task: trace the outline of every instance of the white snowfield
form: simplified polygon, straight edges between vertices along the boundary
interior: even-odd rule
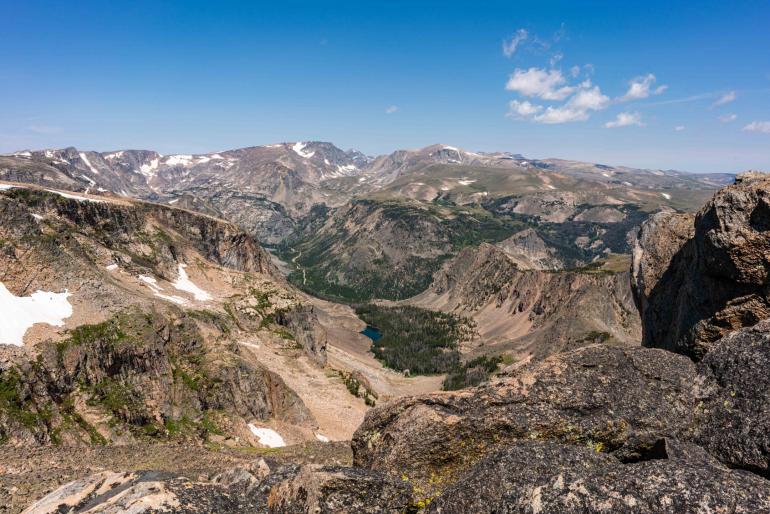
[[[669,200],[671,199],[671,195],[666,193],[661,193],[661,194],[665,199]]]
[[[178,266],[178,278],[173,284],[176,289],[193,294],[194,298],[199,301],[208,301],[212,299],[210,294],[197,286],[190,280],[185,270],[186,265],[180,263]]]
[[[296,142],[298,143],[294,144],[292,148],[294,152],[304,158],[312,158],[315,152],[307,152],[303,151],[306,146],[306,144],[302,142]]]
[[[315,433],[315,438],[321,442],[327,443],[330,442],[329,438],[326,436],[320,433]]]
[[[8,190],[16,188],[19,188],[24,189],[24,187],[23,186],[19,186],[8,184],[0,184],[0,190]]]
[[[249,423],[248,426],[250,430],[258,439],[260,444],[264,445],[271,448],[283,447],[286,446],[285,442],[281,436],[275,431],[271,429],[262,427],[258,427],[253,424]]]
[[[73,309],[68,299],[70,295],[67,290],[63,293],[48,292],[39,290],[30,296],[24,297],[18,297],[12,294],[1,281],[0,284],[0,344],[23,346],[23,339],[26,331],[36,323],[44,323],[54,326],[64,326],[64,320],[72,315]]]
[[[157,284],[157,280],[153,277],[145,275],[140,275],[138,278],[147,284],[149,288],[153,291],[154,295],[158,297],[172,302],[181,305],[187,304],[187,300],[183,298],[176,296],[172,296],[164,294],[162,288]]]

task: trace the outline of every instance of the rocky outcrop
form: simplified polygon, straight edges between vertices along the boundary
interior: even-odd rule
[[[407,471],[410,478],[425,487],[432,482],[448,483],[483,457],[513,442],[534,439],[589,446],[598,451],[611,453],[623,460],[637,460],[662,437],[680,437],[688,433],[700,402],[708,392],[708,385],[697,374],[694,364],[684,357],[653,349],[628,349],[595,346],[554,356],[542,362],[517,370],[510,376],[473,389],[399,399],[371,410],[354,436],[352,444],[355,465],[397,474]]]
[[[284,481],[270,491],[268,502],[270,513],[295,514],[317,513],[321,514],[388,513],[400,513],[410,504],[412,488],[401,479],[359,468],[333,467],[312,468],[306,466],[292,479]]]
[[[372,410],[356,433],[353,443],[354,464],[399,475],[409,468],[409,478],[430,494],[439,494],[450,483],[463,483],[461,476],[488,455],[522,441],[535,440],[587,447],[597,452],[610,454],[623,464],[653,459],[661,440],[673,438],[699,447],[724,466],[748,471],[765,478],[770,478],[770,400],[767,367],[770,363],[770,322],[764,322],[721,339],[698,365],[683,356],[656,349],[623,349],[595,346],[552,357],[538,364],[510,371],[511,375],[474,389],[397,400]]]
[[[496,244],[500,248],[522,269],[541,269],[552,270],[561,269],[565,266],[563,260],[558,257],[556,250],[546,244],[544,240],[539,236],[535,230],[530,228],[517,233],[510,237]]]
[[[197,321],[177,310],[146,312],[131,308],[100,324],[77,327],[65,341],[45,344],[38,358],[32,361],[23,356],[3,364],[0,370],[0,440],[12,444],[66,444],[121,443],[146,437],[207,439],[211,435],[226,432],[235,425],[234,433],[245,430],[247,422],[272,418],[299,425],[313,425],[312,417],[302,402],[276,374],[240,358],[237,346],[218,345],[205,341]]]
[[[483,459],[429,505],[428,512],[447,514],[517,512],[567,514],[602,512],[648,514],[667,512],[688,513],[717,512],[749,513],[770,511],[770,483],[750,474],[732,471],[712,459],[701,450],[684,445],[674,440],[666,439],[660,441],[642,461],[624,463],[613,457],[586,447],[568,446],[539,441],[522,441]]]
[[[751,175],[718,192],[696,216],[693,230],[685,216],[660,213],[642,226],[634,254],[634,286],[642,317],[643,345],[669,349],[699,359],[722,337],[735,330],[752,325],[770,316],[770,294],[767,286],[770,275],[770,178],[764,175]]]
[[[718,385],[703,410],[695,438],[698,443],[730,467],[750,470],[770,480],[770,373],[770,320],[765,320],[755,325],[730,334],[715,343],[699,364],[700,372]]]
[[[411,487],[405,482],[368,470],[338,467],[268,465],[264,460],[257,460],[254,466],[234,468],[209,480],[191,480],[174,474],[149,472],[127,473],[101,472],[67,484],[40,499],[25,510],[24,514],[52,514],[62,512],[101,514],[130,512],[134,513],[157,512],[230,514],[240,512],[263,514],[398,514],[410,507]]]
[[[286,327],[309,356],[322,366],[326,365],[327,357],[327,335],[326,331],[320,324],[313,305],[300,305],[289,310],[277,312],[276,321],[279,325]]]

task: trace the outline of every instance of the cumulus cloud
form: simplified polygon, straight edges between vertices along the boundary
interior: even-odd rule
[[[604,109],[610,104],[610,98],[601,93],[599,86],[595,86],[591,87],[590,81],[586,81],[573,97],[567,102],[567,106],[573,109],[586,111],[591,110],[596,111]]]
[[[685,126],[681,125],[679,125],[675,127],[674,130],[680,132],[685,130]]]
[[[719,121],[723,123],[728,123],[736,120],[737,119],[737,115],[733,113],[729,113],[731,114],[726,114],[718,117]]]
[[[615,120],[606,123],[605,126],[607,128],[616,128],[628,126],[643,126],[641,119],[641,114],[634,112],[622,112],[617,115]]]
[[[723,94],[712,104],[712,107],[716,107],[727,104],[732,102],[736,99],[737,95],[735,91],[730,91]]]
[[[550,124],[556,124],[588,120],[591,112],[606,109],[611,104],[611,99],[602,93],[599,86],[593,85],[589,79],[575,85],[569,85],[560,70],[552,69],[548,70],[536,68],[525,70],[517,69],[511,76],[506,86],[507,90],[515,91],[523,96],[540,98],[544,100],[565,101],[562,105],[543,106],[526,101],[514,100],[509,103],[509,111],[506,115],[517,119],[526,119],[537,123]]]
[[[532,97],[537,97],[546,100],[554,100],[559,101],[565,99],[575,91],[574,87],[566,86],[566,80],[560,70],[554,69],[547,70],[533,67],[526,70],[517,68],[509,78],[505,87],[507,90],[516,92],[523,96]]]
[[[626,101],[642,99],[649,97],[650,94],[657,95],[662,93],[669,87],[666,85],[661,85],[654,89],[653,88],[656,81],[655,75],[650,73],[645,76],[636,78],[631,81],[630,80],[628,92],[618,100],[622,101]]]
[[[587,111],[575,109],[566,105],[559,107],[554,107],[550,106],[541,114],[534,117],[533,120],[539,123],[548,124],[557,124],[587,120],[590,116]]]
[[[399,107],[395,105],[390,105],[390,106],[386,108],[385,113],[387,114],[391,114],[396,113],[399,109]]]
[[[742,130],[745,131],[757,132],[770,134],[770,121],[754,121],[744,126]]]
[[[502,50],[504,55],[508,58],[512,57],[515,53],[521,42],[527,39],[528,35],[527,30],[523,29],[519,29],[514,36],[512,36],[510,40],[503,41],[502,46]]]
[[[514,100],[509,103],[509,111],[506,116],[514,117],[518,119],[527,119],[541,111],[542,111],[543,107],[539,105],[533,104],[527,101],[520,101]]]

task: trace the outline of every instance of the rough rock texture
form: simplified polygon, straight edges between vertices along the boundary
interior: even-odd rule
[[[594,346],[552,357],[540,363],[519,369],[511,376],[473,389],[399,399],[371,410],[353,438],[354,464],[399,476],[403,473],[430,492],[457,478],[458,474],[488,454],[515,441],[532,439],[558,441],[569,444],[588,445],[597,450],[614,454],[623,460],[634,460],[646,453],[662,437],[686,437],[691,428],[699,402],[709,393],[705,380],[697,375],[695,365],[688,359],[662,350],[646,349],[624,349],[601,346]]]
[[[25,356],[0,364],[0,441],[13,444],[86,443],[125,442],[145,436],[165,437],[169,435],[203,438],[220,431],[221,413],[241,423],[274,418],[297,424],[312,424],[312,416],[297,395],[285,385],[278,375],[239,358],[237,346],[217,345],[205,340],[195,320],[174,309],[164,312],[143,312],[137,309],[130,309],[99,325],[87,325],[74,330],[70,337],[58,343],[47,343],[37,359],[31,361]]]
[[[313,468],[305,466],[293,479],[285,481],[270,491],[268,502],[270,513],[307,514],[400,513],[411,502],[411,487],[402,480],[368,470],[358,468],[332,467]]]
[[[242,512],[251,512],[259,514],[277,514],[402,513],[409,507],[411,499],[411,487],[402,481],[369,470],[342,467],[294,466],[269,466],[260,459],[253,466],[234,468],[209,480],[192,480],[172,474],[147,472],[133,473],[102,472],[64,485],[36,502],[25,510],[25,514],[50,514],[62,512],[105,514],[156,512],[232,514]]]
[[[717,340],[732,331],[751,325],[770,316],[770,292],[767,285],[770,272],[770,177],[762,175],[747,177],[719,191],[696,216],[693,235],[689,235],[686,218],[675,215],[659,215],[643,225],[634,255],[634,271],[635,289],[643,323],[643,345],[668,349],[700,359]]]
[[[564,514],[593,512],[644,513],[676,512],[681,513],[726,512],[751,514],[770,510],[770,482],[744,472],[732,471],[712,460],[701,450],[681,447],[676,441],[660,440],[655,451],[639,462],[623,463],[613,457],[588,448],[556,444],[551,442],[529,441],[517,443],[482,460],[435,501],[431,502],[428,511],[438,513],[542,513]]]
[[[319,324],[313,305],[300,305],[290,310],[278,313],[276,320],[279,325],[284,326],[290,331],[298,343],[302,345],[308,355],[322,366],[326,365],[327,357],[327,335],[326,330]]]
[[[751,327],[732,333],[714,344],[699,365],[702,372],[721,386],[706,404],[695,440],[724,463],[731,467],[749,470],[770,479],[770,372],[770,320],[765,320]]]

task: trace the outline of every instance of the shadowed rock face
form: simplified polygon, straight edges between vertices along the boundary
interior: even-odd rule
[[[668,349],[700,360],[718,339],[735,330],[752,325],[770,316],[770,291],[767,284],[770,271],[770,178],[752,175],[718,192],[697,215],[692,227],[689,216],[665,213],[654,216],[642,226],[634,253],[634,286],[643,326],[643,345]]]
[[[696,433],[695,440],[720,460],[731,467],[750,470],[770,480],[770,372],[770,320],[765,320],[753,326],[733,333],[714,344],[699,365],[700,371],[719,385],[703,412],[703,420]]]

